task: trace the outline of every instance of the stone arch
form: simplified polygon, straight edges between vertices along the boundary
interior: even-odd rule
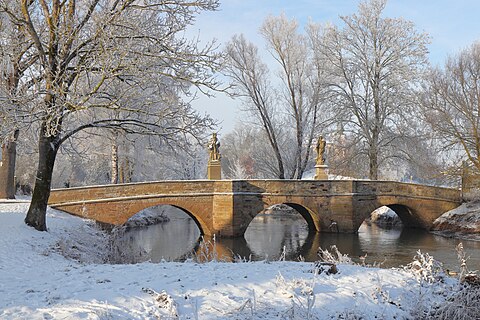
[[[310,232],[315,232],[320,230],[315,221],[313,217],[315,216],[313,212],[305,206],[294,203],[288,202],[283,203],[294,209],[304,218],[307,223],[309,231]]]
[[[402,204],[391,204],[389,205],[385,205],[388,207],[396,213],[402,222],[405,227],[415,227],[419,228],[423,227],[423,223],[420,219],[416,211],[410,206],[409,206]]]
[[[361,213],[357,216],[355,228],[354,230],[357,232],[363,222],[370,216],[372,212],[384,206],[389,208],[397,214],[401,221],[404,227],[413,227],[422,228],[423,224],[415,209],[409,205],[398,203],[390,203],[384,204],[380,203],[376,203],[371,205],[367,205],[362,208]]]
[[[207,225],[200,216],[187,209],[182,206],[175,204],[167,202],[160,202],[162,203],[157,203],[149,204],[144,206],[139,210],[138,210],[129,217],[129,219],[143,210],[159,206],[169,206],[180,210],[189,216],[193,220],[200,231],[200,235],[210,234],[210,230]]]
[[[181,207],[180,206],[172,205],[174,207],[184,212],[190,217],[191,217],[199,229],[201,235],[209,234],[211,232],[210,231],[206,224],[200,217]]]
[[[264,203],[263,208],[266,209],[271,207],[277,205],[283,204],[288,206],[297,211],[303,218],[306,222],[309,230],[309,232],[313,232],[320,231],[320,227],[314,218],[315,216],[314,212],[307,207],[294,202],[283,201],[278,203],[272,202]],[[260,211],[254,213],[254,215],[250,217],[250,220],[247,225],[245,229],[247,229],[251,222]]]

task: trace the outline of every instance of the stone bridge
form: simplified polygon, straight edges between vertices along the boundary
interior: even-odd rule
[[[306,220],[310,229],[321,232],[331,232],[352,233],[356,232],[364,220],[376,209],[386,205],[396,212],[406,227],[430,229],[434,220],[444,213],[460,205],[461,201],[460,190],[388,181],[348,180],[192,180],[190,181],[167,181],[95,186],[52,190],[49,202],[50,206],[79,216],[105,223],[118,225],[124,223],[131,217],[143,209],[158,205],[171,205],[182,210],[195,220],[202,234],[229,237],[242,236],[253,218],[261,211],[275,204],[285,204],[297,210]],[[337,224],[332,229],[332,222]]]

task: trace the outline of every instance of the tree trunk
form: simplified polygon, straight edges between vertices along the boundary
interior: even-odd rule
[[[371,136],[371,140],[369,144],[368,157],[369,155],[369,178],[372,180],[378,180],[378,169],[379,163],[378,165],[379,146],[378,148],[379,142],[379,134],[380,130],[378,126],[379,118],[378,107],[375,107],[375,119],[376,123],[372,131]]]
[[[125,159],[122,164],[120,174],[121,172],[121,183],[130,183],[132,180],[132,175],[131,164],[129,159],[127,155],[125,158]]]
[[[277,162],[278,172],[278,179],[285,179],[285,171],[283,162],[280,150],[278,146],[276,135],[272,125],[270,119],[264,116],[262,116],[263,127],[264,127],[266,133],[269,140],[270,144],[273,149]]]
[[[303,172],[301,168],[302,162],[302,158],[303,138],[303,132],[302,123],[301,119],[297,119],[297,132],[296,136],[297,140],[296,161],[296,172],[294,178],[297,179],[301,179],[303,174]]]
[[[39,157],[36,178],[31,203],[25,219],[25,223],[30,226],[31,226],[40,231],[47,231],[46,222],[46,212],[48,201],[50,195],[52,175],[56,156],[58,150],[58,146],[56,143],[56,137],[46,137],[44,127],[43,125],[40,131],[39,144]]]
[[[370,146],[369,151],[369,178],[372,180],[378,180],[378,151],[376,147],[377,146]]]
[[[285,179],[285,174],[283,162],[279,149],[276,147],[274,147],[274,150],[277,161],[278,169],[279,170],[278,175],[278,179]]]
[[[119,180],[119,173],[118,154],[118,146],[116,142],[116,140],[111,146],[111,183],[113,184],[117,184]]]
[[[15,192],[16,188],[15,183],[15,174],[16,152],[16,143],[19,133],[18,129],[14,131],[12,142],[10,141],[2,145],[2,158],[0,164],[0,198],[9,199],[15,199]]]

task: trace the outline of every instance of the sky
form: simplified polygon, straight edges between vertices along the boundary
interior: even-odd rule
[[[189,31],[199,36],[202,41],[209,41],[215,38],[221,48],[229,41],[234,34],[244,34],[249,41],[254,42],[260,49],[265,48],[265,44],[257,32],[266,17],[270,15],[276,16],[283,13],[289,18],[295,18],[302,26],[310,20],[317,23],[330,22],[334,24],[339,24],[339,15],[349,15],[356,12],[360,0],[220,0],[220,7],[218,11],[202,13]],[[480,9],[480,0],[389,0],[384,11],[384,17],[401,18],[414,22],[418,31],[427,32],[431,37],[429,58],[432,65],[441,65],[449,55],[455,54],[475,41],[480,39],[480,20],[478,16]],[[208,113],[221,122],[219,131],[220,135],[228,133],[245,118],[245,114],[241,112],[241,101],[232,99],[221,93],[217,93],[214,98],[201,96],[191,104],[201,113]]]

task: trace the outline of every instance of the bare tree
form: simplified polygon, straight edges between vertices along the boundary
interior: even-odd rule
[[[35,70],[37,77],[36,92],[42,99],[32,114],[40,122],[39,143],[39,158],[35,185],[31,203],[25,222],[38,230],[46,230],[45,212],[50,192],[53,168],[59,147],[68,139],[79,132],[91,128],[121,129],[126,132],[154,133],[164,138],[180,132],[189,134],[187,124],[182,122],[186,117],[179,118],[180,127],[164,127],[163,114],[158,112],[157,106],[165,101],[159,101],[161,90],[170,85],[180,93],[187,94],[189,85],[213,87],[217,85],[211,76],[218,63],[218,56],[212,54],[212,43],[201,49],[196,41],[187,41],[182,37],[183,31],[200,11],[217,9],[217,0],[173,1],[149,0],[141,1],[129,0],[111,1],[107,0],[23,1],[0,0],[0,11],[6,13],[12,23],[19,26],[24,35],[32,44],[32,51],[38,58]],[[152,88],[157,95],[150,100],[133,95],[143,87]],[[117,87],[123,90],[119,96],[111,95]]]
[[[344,24],[341,28],[330,25],[323,27],[311,24],[309,32],[319,63],[329,67],[330,102],[334,104],[337,113],[336,118],[343,123],[346,132],[351,132],[359,140],[362,153],[368,158],[370,179],[377,179],[380,165],[385,158],[391,155],[386,151],[394,150],[395,142],[400,133],[399,126],[403,126],[409,120],[406,116],[414,112],[414,93],[419,84],[418,80],[427,63],[427,46],[429,39],[427,35],[416,31],[413,23],[402,19],[382,18],[382,13],[386,5],[387,0],[371,0],[360,3],[357,14],[340,17]]]
[[[476,42],[457,55],[448,58],[443,68],[436,68],[432,70],[425,85],[422,103],[424,117],[441,143],[444,151],[457,152],[480,172],[480,42]]]
[[[340,128],[328,136],[330,142],[327,146],[327,152],[329,167],[333,169],[331,173],[336,175],[357,178],[366,178],[365,172],[368,172],[368,168],[367,163],[359,150],[361,145],[357,138],[350,133],[346,133]]]
[[[33,85],[33,81],[26,81],[24,76],[28,74],[33,63],[35,63],[37,56],[31,52],[31,43],[21,31],[20,27],[10,21],[4,13],[0,12],[0,135],[1,155],[0,159],[1,163],[0,168],[0,198],[15,198],[15,180],[16,146],[20,128],[22,127],[24,115],[22,115],[20,106],[28,104],[31,97],[26,94],[27,89]]]
[[[269,143],[275,156],[277,164],[277,176],[280,180],[285,178],[285,171],[284,162],[280,148],[279,133],[280,128],[277,125],[276,119],[278,116],[278,111],[273,96],[273,91],[270,86],[269,69],[261,60],[256,46],[245,39],[243,35],[238,36],[234,36],[227,46],[228,63],[225,69],[227,75],[231,77],[234,83],[235,94],[246,99],[246,111],[258,117],[260,124],[268,138]]]
[[[298,33],[298,23],[294,20],[289,20],[282,14],[280,17],[268,17],[261,28],[261,33],[267,41],[269,50],[273,57],[279,63],[282,76],[283,87],[281,91],[284,102],[287,106],[287,111],[295,128],[296,145],[295,156],[295,168],[290,177],[300,179],[305,171],[310,155],[315,132],[318,128],[320,104],[323,92],[322,82],[323,68],[312,60],[312,55],[307,37]]]
[[[230,59],[227,71],[237,89],[237,93],[246,98],[246,104],[251,107],[249,111],[257,116],[268,137],[278,163],[279,178],[284,178],[288,171],[288,177],[300,179],[306,168],[310,158],[315,133],[319,131],[320,119],[319,113],[323,96],[323,88],[321,80],[323,70],[322,66],[315,63],[308,38],[298,32],[298,23],[282,15],[278,17],[267,17],[259,31],[267,43],[268,50],[279,67],[278,78],[271,77],[267,66],[261,62],[257,48],[240,36],[233,37],[227,48],[227,52]],[[294,157],[286,163],[286,150],[282,150],[280,136],[282,127],[285,136],[290,129],[295,137],[293,146],[294,150]]]
[[[124,135],[118,142],[117,166],[116,171],[111,168],[111,153],[112,140],[108,139],[108,133],[100,133],[96,130],[89,133],[81,133],[75,138],[70,140],[68,144],[62,146],[56,161],[56,167],[52,181],[53,185],[62,187],[67,183],[72,186],[91,184],[102,184],[110,182],[115,175],[117,179],[114,183],[138,182],[176,179],[176,180],[205,178],[206,172],[207,151],[205,149],[206,140],[202,139],[199,144],[196,138],[184,139],[180,137],[177,141],[168,142],[152,136],[133,134]]]
[[[244,122],[236,126],[233,131],[225,135],[222,139],[222,144],[223,170],[226,177],[233,179],[250,179],[278,178],[278,172],[277,163],[275,158],[268,143],[268,138],[264,130],[255,125]]]

